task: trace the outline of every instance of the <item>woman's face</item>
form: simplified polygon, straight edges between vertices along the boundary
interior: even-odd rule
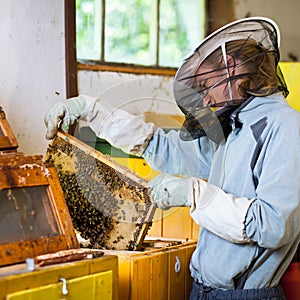
[[[227,80],[229,76],[232,76],[235,71],[233,66],[228,68],[228,74],[226,69],[216,70],[204,65],[203,65],[198,68],[197,74],[204,74],[196,77],[196,83],[200,90],[204,90],[203,107],[213,107],[219,103],[223,103],[235,99],[239,99],[240,97],[238,89],[237,81],[231,80]],[[223,107],[223,105],[219,106],[215,106],[217,110]]]

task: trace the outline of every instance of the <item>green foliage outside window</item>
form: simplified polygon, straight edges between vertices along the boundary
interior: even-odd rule
[[[127,0],[126,2],[119,0],[114,0],[106,1],[104,14],[101,0],[76,0],[76,7],[77,55],[78,59],[95,60],[94,61],[124,63],[160,67],[177,67],[185,56],[203,39],[205,31],[205,13],[204,0],[159,0]],[[101,45],[102,37],[104,31],[104,45]],[[105,22],[102,20],[105,14]],[[102,30],[102,24],[104,24],[104,30]]]

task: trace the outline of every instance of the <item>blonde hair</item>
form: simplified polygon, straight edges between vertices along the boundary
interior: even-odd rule
[[[246,39],[244,40],[239,40],[231,41],[226,43],[226,54],[234,58],[236,63],[238,60],[237,69],[241,65],[245,71],[239,78],[243,79],[239,83],[239,92],[242,97],[249,97],[249,95],[258,96],[266,96],[278,91],[281,83],[277,74],[277,62],[273,53],[255,41],[251,39]],[[224,67],[223,56],[220,46],[219,48],[209,55],[203,64],[213,68],[219,68]],[[233,78],[230,80],[234,80],[234,76]]]

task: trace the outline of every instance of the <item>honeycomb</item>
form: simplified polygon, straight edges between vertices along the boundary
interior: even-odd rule
[[[84,240],[88,241],[88,247],[96,249],[123,250],[139,250],[146,234],[152,224],[152,218],[156,207],[151,202],[148,195],[147,182],[132,171],[114,161],[111,157],[103,154],[70,135],[59,132],[47,148],[45,163],[51,163],[55,166],[64,195],[72,220],[74,228]]]

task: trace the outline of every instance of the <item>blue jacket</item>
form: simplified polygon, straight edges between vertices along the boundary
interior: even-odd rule
[[[233,130],[224,143],[216,145],[205,137],[189,142],[180,140],[178,132],[174,131],[165,134],[162,129],[157,129],[143,156],[152,168],[171,174],[191,176],[202,181],[198,202],[204,201],[208,194],[207,190],[215,190],[218,195],[217,205],[203,214],[199,213],[199,203],[192,206],[191,215],[201,227],[197,246],[190,263],[191,274],[194,279],[212,288],[234,289],[238,287],[249,289],[276,286],[294,256],[300,237],[300,114],[289,106],[281,93],[265,97],[256,97],[237,114],[235,122],[242,125],[236,127],[233,122]],[[230,198],[233,204],[239,222],[234,220],[228,225],[231,215],[226,204]],[[239,239],[234,232],[240,232]],[[207,179],[205,185],[201,179]]]

